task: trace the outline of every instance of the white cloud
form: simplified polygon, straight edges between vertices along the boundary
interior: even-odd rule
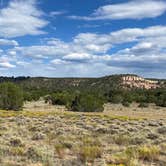
[[[0,54],[2,54],[4,52],[1,48],[0,50]]]
[[[128,28],[113,32],[112,32],[110,36],[112,41],[114,41],[114,43],[122,43],[126,41],[126,42],[135,41],[142,37],[147,38],[151,37],[155,37],[156,39],[156,37],[165,36],[166,34],[166,26],[150,26],[152,27],[144,28]]]
[[[1,55],[0,58],[0,68],[13,68],[16,66],[12,64],[10,63],[10,59],[11,58],[7,57],[7,55]]]
[[[16,51],[18,55],[22,55],[23,56],[37,58],[41,57],[42,59],[42,57],[45,58],[55,56],[60,56],[66,54],[67,50],[68,51],[67,47],[66,49],[62,49],[62,47],[60,46],[55,46],[41,45],[43,46],[38,46],[22,47],[18,47],[12,50],[15,51]]]
[[[166,40],[166,26],[151,26],[153,27],[143,28],[145,29],[139,28],[132,28],[124,29],[107,34],[84,33],[79,34],[73,38],[73,41],[69,42],[65,42],[55,38],[48,39],[44,41],[47,44],[25,47],[14,47],[16,48],[10,50],[9,53],[12,51],[12,53],[16,53],[20,55],[32,57],[39,56],[39,55],[45,57],[60,57],[67,56],[71,55],[75,57],[78,56],[83,56],[83,54],[86,58],[89,53],[90,56],[90,54],[94,55],[96,54],[101,55],[107,53],[113,47],[114,47],[119,44],[132,42],[136,41],[140,43],[134,48],[132,49],[137,49],[149,47],[150,50],[154,45],[160,47],[164,47],[165,43],[162,42]]]
[[[11,1],[10,1],[8,6],[2,9],[0,9],[0,36],[2,37],[6,37],[10,38],[11,37],[15,37],[27,35],[36,35],[46,33],[40,29],[42,29],[44,27],[48,24],[48,22],[42,18],[43,13],[36,7],[36,0],[25,0],[27,1],[21,0],[13,0]]]
[[[65,14],[67,12],[65,11],[53,11],[49,13],[50,18],[51,17],[54,17]]]
[[[14,51],[10,50],[12,51],[8,51],[8,55],[15,56],[18,54],[16,53],[18,52]]]
[[[92,55],[85,53],[70,53],[72,54],[68,54],[62,58],[66,60],[72,61],[75,62],[73,61],[79,62],[83,62],[88,61],[92,59]]]
[[[17,61],[16,64],[22,66],[26,66],[30,64],[30,63],[23,61]]]
[[[0,62],[0,68],[14,68],[16,66],[14,65],[13,65],[8,62]]]
[[[152,18],[157,17],[163,14],[166,10],[166,2],[162,0],[132,0],[134,1],[129,1],[124,3],[114,4],[107,5],[100,7],[96,10],[89,16],[71,16],[69,17],[73,19],[90,20],[94,20],[117,19],[115,20],[122,19],[135,19]]]
[[[1,39],[0,40],[0,45],[3,46],[18,46],[19,45],[17,41],[13,40]]]
[[[151,26],[153,27],[143,28],[145,29],[137,28],[132,28],[124,29],[107,34],[84,33],[79,34],[73,38],[73,41],[69,42],[65,42],[55,38],[48,39],[46,40],[46,44],[26,47],[15,47],[15,48],[8,51],[8,54],[15,54],[27,57],[38,58],[63,58],[72,60],[90,59],[91,55],[97,55],[102,56],[100,55],[108,54],[109,50],[119,44],[132,42],[137,40],[138,44],[139,45],[134,45],[136,46],[131,49],[126,49],[122,51],[121,52],[121,53],[138,52],[145,53],[145,50],[149,51],[150,49],[154,51],[154,48],[158,51],[156,48],[162,48],[164,47],[164,43],[162,42],[166,40],[166,27],[164,26]],[[155,39],[157,39],[157,43]]]
[[[65,42],[56,38],[44,39],[42,45],[26,46],[22,47],[18,46],[6,51],[7,52],[2,51],[1,54],[6,54],[11,59],[7,59],[6,62],[10,62],[10,64],[17,64],[15,70],[19,69],[18,73],[23,72],[28,73],[32,72],[31,76],[32,75],[39,74],[47,76],[67,76],[68,71],[69,76],[99,76],[100,74],[123,73],[133,73],[142,74],[144,69],[144,73],[155,73],[160,72],[165,73],[166,69],[166,47],[165,43],[166,39],[166,26],[151,26],[153,27],[141,28],[129,28],[116,31],[107,34],[85,33],[81,33],[75,36],[71,42]],[[120,49],[118,44],[123,44],[125,43],[130,43],[131,47],[125,47],[124,49]],[[112,48],[118,49],[111,54]]]
[[[57,65],[69,64],[70,63],[64,60],[59,59],[55,59],[51,61],[52,64]]]

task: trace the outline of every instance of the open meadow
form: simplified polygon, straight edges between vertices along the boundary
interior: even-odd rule
[[[86,165],[93,166],[149,166],[153,165],[158,166],[166,166],[166,109],[164,108],[151,105],[147,108],[138,108],[136,104],[133,104],[129,107],[125,107],[119,104],[105,104],[105,110],[101,113],[84,113],[68,112],[65,107],[46,104],[42,101],[35,102],[27,102],[24,106],[24,110],[19,112],[5,111],[0,111],[0,165],[3,166],[82,166]]]

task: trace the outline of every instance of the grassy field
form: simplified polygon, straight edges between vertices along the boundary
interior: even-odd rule
[[[36,102],[26,103],[22,112],[14,112],[0,111],[0,165],[3,166],[86,166],[84,165],[95,166],[152,166],[150,165],[162,166],[166,166],[166,109],[151,105],[147,108],[138,108],[138,104],[133,104],[129,107],[124,107],[121,105],[106,104],[104,113],[79,113],[69,112],[62,106],[51,106],[41,101]]]

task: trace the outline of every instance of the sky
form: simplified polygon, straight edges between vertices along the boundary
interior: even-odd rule
[[[34,76],[57,77],[98,77],[115,74],[136,74],[144,77],[155,78],[166,78],[166,0],[0,0],[0,76]]]

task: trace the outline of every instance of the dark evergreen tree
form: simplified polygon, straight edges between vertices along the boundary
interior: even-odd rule
[[[1,84],[0,85],[0,107],[1,109],[10,110],[15,110],[17,111],[21,109],[23,105],[23,94],[21,89],[16,85],[12,83],[3,83]]]

